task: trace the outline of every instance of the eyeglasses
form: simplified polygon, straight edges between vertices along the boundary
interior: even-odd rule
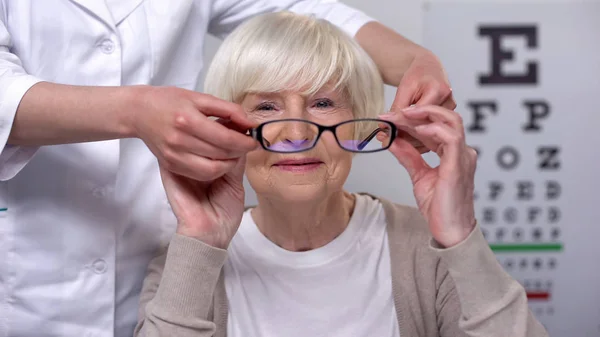
[[[278,153],[294,153],[307,151],[315,147],[323,132],[328,131],[332,132],[338,145],[344,150],[357,153],[372,153],[388,149],[395,138],[397,133],[397,128],[390,122],[377,119],[357,119],[345,121],[335,125],[325,126],[307,120],[297,119],[283,119],[269,121],[261,124],[257,127],[250,130],[250,135],[258,141],[265,150]]]

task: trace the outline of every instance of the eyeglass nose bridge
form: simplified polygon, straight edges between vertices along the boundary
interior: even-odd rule
[[[316,127],[317,131],[315,136],[310,146],[297,151],[295,152],[301,152],[310,150],[315,147],[325,132],[330,132],[337,141],[337,137],[336,132],[337,128],[342,124],[330,125],[332,126],[322,125],[304,120],[295,120],[304,123],[308,126],[312,126]],[[291,140],[290,143],[299,142],[296,140]],[[306,141],[309,141],[309,138],[305,138]]]
[[[315,144],[320,136],[320,129],[319,125],[303,120],[295,120],[288,124],[283,128],[282,137],[286,143],[293,144],[308,142],[313,138]],[[315,132],[311,128],[315,128],[316,127],[317,131],[314,137],[309,137]]]
[[[328,131],[336,138],[337,138],[336,131],[337,127],[341,124],[336,124],[338,125],[327,126],[321,125],[317,125],[318,129],[318,131],[315,143],[320,139],[323,134],[323,133]]]
[[[321,135],[323,126],[306,120],[298,119],[287,119],[283,120],[279,120],[262,123],[257,127],[248,130],[247,135],[258,141],[262,148],[270,152],[287,153],[303,152],[314,148]],[[294,139],[294,137],[283,136],[281,141],[276,142],[274,144],[285,143],[287,149],[285,151],[274,149],[270,141],[265,137],[264,130],[266,126],[275,123],[282,123],[284,122],[290,122],[298,124],[305,124],[305,128],[312,128],[316,129],[314,137],[303,136],[302,139]]]

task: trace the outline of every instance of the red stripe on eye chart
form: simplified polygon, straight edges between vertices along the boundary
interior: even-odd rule
[[[528,299],[533,300],[549,300],[550,298],[550,293],[546,292],[527,292],[526,294]]]

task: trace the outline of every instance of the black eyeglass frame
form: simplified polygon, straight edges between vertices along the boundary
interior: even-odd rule
[[[263,149],[270,152],[279,153],[296,153],[308,151],[315,147],[324,131],[331,131],[337,143],[343,150],[355,153],[372,153],[387,150],[391,145],[397,135],[397,127],[391,122],[379,119],[371,118],[366,118],[364,119],[354,119],[342,122],[334,125],[328,126],[321,125],[314,122],[302,119],[287,119],[273,120],[262,123],[257,127],[249,130],[249,135],[258,141]],[[283,122],[301,122],[313,125],[318,128],[318,132],[316,138],[311,146],[304,149],[293,151],[280,151],[269,149],[265,144],[263,136],[263,128],[267,125],[274,123],[280,123]],[[336,133],[337,128],[343,125],[357,122],[373,122],[382,123],[389,126],[390,134],[390,139],[387,146],[378,149],[365,151],[355,150],[351,150],[344,147],[339,140]],[[363,144],[364,147],[383,129],[377,128],[358,145]]]

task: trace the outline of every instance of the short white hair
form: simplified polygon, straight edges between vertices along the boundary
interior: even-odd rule
[[[350,101],[355,118],[374,118],[384,111],[383,81],[379,72],[373,61],[351,36],[327,21],[313,17],[289,12],[278,12],[255,16],[239,26],[226,38],[216,54],[206,74],[204,92],[224,100],[240,103],[248,93],[270,93],[285,90],[297,91],[307,95],[314,94],[326,85],[334,84],[334,89],[343,91]]]

